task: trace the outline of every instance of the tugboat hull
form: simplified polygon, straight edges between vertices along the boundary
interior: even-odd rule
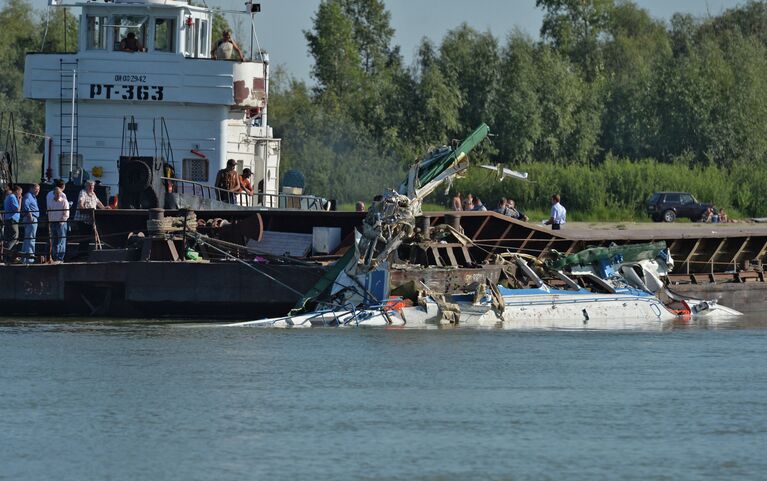
[[[53,265],[12,265],[0,267],[0,301],[4,315],[37,315],[201,319],[251,319],[255,317],[283,315],[301,298],[299,293],[307,292],[322,276],[326,268],[318,265],[305,266],[264,264],[256,265],[252,269],[235,262],[200,263],[182,262],[107,262],[103,263],[72,263]],[[279,284],[287,284],[291,289]]]

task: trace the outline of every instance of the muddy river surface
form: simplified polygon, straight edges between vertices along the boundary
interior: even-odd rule
[[[127,322],[0,321],[0,479],[17,480],[432,480],[616,480],[764,479],[767,467],[767,313],[713,328],[677,326],[661,330],[607,332],[515,331],[455,329],[421,330],[347,329],[280,330]]]

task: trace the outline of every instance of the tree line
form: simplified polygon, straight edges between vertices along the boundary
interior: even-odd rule
[[[346,201],[366,199],[385,186],[395,186],[407,166],[432,146],[462,137],[482,122],[490,124],[494,137],[474,159],[529,171],[535,183],[497,184],[487,172],[473,171],[454,187],[494,202],[502,194],[516,196],[533,208],[545,208],[551,193],[559,190],[572,211],[608,210],[639,213],[648,194],[660,189],[689,190],[702,199],[738,210],[742,215],[764,215],[767,209],[764,192],[767,178],[767,3],[755,0],[717,15],[700,18],[680,12],[667,21],[654,18],[633,2],[606,0],[536,0],[544,15],[538,39],[514,28],[502,39],[464,24],[446,32],[439,44],[423,38],[412,65],[406,65],[394,40],[389,14],[382,0],[323,0],[315,12],[311,29],[305,32],[315,85],[278,74],[270,97],[271,121],[283,141],[283,165],[306,171],[309,188]]]
[[[394,187],[402,178],[407,167],[430,148],[463,137],[484,121],[494,134],[473,157],[476,162],[499,164],[530,172],[531,183],[498,183],[486,172],[475,169],[453,187],[476,194],[490,204],[502,195],[515,197],[529,208],[545,209],[551,192],[558,191],[572,213],[599,211],[640,213],[642,201],[657,189],[684,190],[747,215],[767,214],[767,132],[767,1],[751,1],[717,15],[700,18],[679,12],[668,21],[657,19],[631,1],[597,0],[535,0],[544,15],[538,38],[513,28],[502,39],[464,24],[446,32],[438,43],[424,37],[411,64],[404,63],[384,0],[323,0],[315,11],[310,29],[304,33],[312,63],[312,84],[290,76],[280,67],[274,68],[269,101],[270,122],[283,141],[282,167],[304,171],[309,191],[347,202],[368,199],[385,187]],[[38,103],[21,98],[24,54],[35,51],[74,51],[78,28],[74,17],[61,8],[36,13],[26,0],[6,0],[0,15],[0,42],[9,47],[0,51],[0,108],[16,113],[17,129],[43,133],[43,112]],[[37,159],[43,143],[35,137],[22,137],[22,153]],[[433,201],[445,202],[441,193]]]

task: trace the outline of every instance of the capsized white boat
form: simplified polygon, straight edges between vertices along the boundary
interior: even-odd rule
[[[397,311],[384,307],[373,309],[347,310],[322,310],[304,314],[236,323],[226,324],[225,327],[261,327],[284,328],[331,327],[376,327],[403,326],[405,322]]]

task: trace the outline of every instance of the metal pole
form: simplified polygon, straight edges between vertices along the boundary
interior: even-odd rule
[[[268,149],[268,142],[261,140],[256,144],[256,152],[257,152],[258,143],[263,143],[264,145],[264,155],[262,158],[263,167],[262,178],[262,194],[267,194],[267,171],[268,173],[267,163],[269,154]],[[262,206],[266,207],[266,196],[261,196],[260,198]],[[274,207],[273,200],[270,196],[269,201],[269,207]],[[264,125],[262,121],[262,126]],[[258,189],[258,183],[257,186]]]
[[[72,176],[73,166],[74,144],[74,121],[75,113],[76,91],[76,82],[77,70],[73,69],[72,90],[71,116],[70,121],[70,150],[69,173],[69,179],[71,180]]]
[[[252,62],[254,58],[253,55],[254,33],[255,28],[254,23],[254,15],[251,11],[250,17],[251,21],[250,42],[250,59]]]

